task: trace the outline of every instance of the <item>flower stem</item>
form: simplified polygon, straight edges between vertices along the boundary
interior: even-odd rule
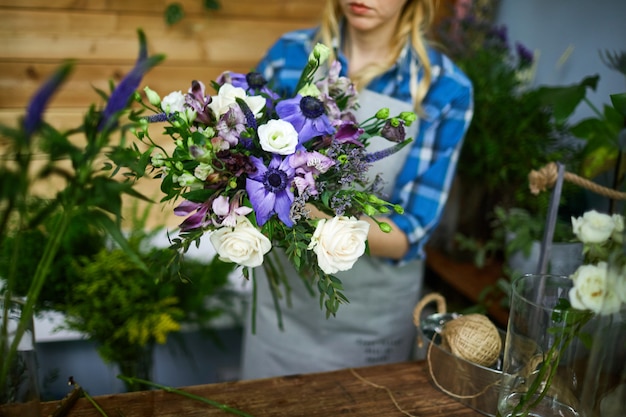
[[[252,415],[218,402],[181,390],[149,381],[137,378],[120,375],[117,377],[126,382],[135,384],[139,383],[157,388],[167,392],[177,394],[192,399],[211,405],[229,413],[244,417],[253,417]]]

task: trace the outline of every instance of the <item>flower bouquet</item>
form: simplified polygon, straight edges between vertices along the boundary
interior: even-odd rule
[[[358,258],[366,252],[369,223],[358,218],[362,215],[370,217],[384,231],[391,231],[390,225],[373,217],[393,211],[401,213],[403,208],[378,197],[381,178],[368,179],[367,172],[372,163],[399,150],[412,140],[405,138],[405,128],[417,119],[413,112],[404,112],[392,118],[385,107],[362,123],[357,122],[354,111],[358,108],[357,92],[349,79],[340,75],[340,64],[336,61],[326,66],[329,50],[319,43],[312,52],[300,78],[293,97],[282,97],[272,90],[261,74],[254,72],[243,74],[226,72],[211,83],[217,94],[210,95],[202,81],[193,81],[187,93],[173,92],[162,99],[155,91],[145,87],[148,102],[143,105],[156,114],[142,118],[144,128],[136,132],[137,137],[150,148],[139,157],[146,162],[146,170],[161,180],[162,201],[183,199],[174,209],[175,214],[187,217],[180,225],[180,234],[172,240],[172,246],[180,255],[207,233],[220,259],[242,266],[244,277],[249,278],[249,268],[265,267],[275,299],[282,297],[280,286],[290,289],[273,247],[283,250],[310,289],[316,285],[319,290],[321,308],[325,306],[327,317],[336,313],[340,304],[349,300],[342,294],[342,282],[331,274],[350,269]],[[175,148],[170,154],[150,137],[149,125],[156,122],[166,122],[165,133],[174,140]],[[367,146],[374,138],[393,142],[383,151],[368,153]],[[322,212],[321,218],[313,218],[312,210]]]
[[[608,215],[592,210],[572,220],[572,229],[578,240],[583,243],[584,261],[569,278],[550,275],[525,275],[513,283],[513,298],[505,351],[503,383],[500,394],[499,415],[514,416],[543,415],[596,415],[600,407],[603,415],[616,415],[605,410],[626,405],[622,393],[626,391],[624,364],[624,340],[626,295],[626,253],[624,249],[624,217],[618,214]]]

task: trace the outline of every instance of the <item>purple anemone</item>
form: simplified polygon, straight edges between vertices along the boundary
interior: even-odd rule
[[[319,99],[309,96],[302,96],[298,94],[296,97],[279,102],[276,106],[277,113],[280,118],[291,123],[295,128],[299,136],[299,143],[302,144],[318,136],[333,134],[335,130],[332,125],[325,112],[324,104]]]
[[[283,158],[278,155],[274,155],[267,167],[263,164],[263,159],[251,156],[250,160],[256,169],[256,172],[250,175],[246,180],[246,190],[253,208],[255,212],[258,225],[261,226],[266,223],[273,214],[277,214],[279,219],[288,227],[293,226],[293,222],[290,216],[291,206],[294,200],[294,195],[291,189],[292,182],[296,171],[289,164],[290,157]]]

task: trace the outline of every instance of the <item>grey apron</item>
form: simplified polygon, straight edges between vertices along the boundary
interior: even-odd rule
[[[284,262],[291,288],[291,308],[282,303],[284,331],[279,329],[272,297],[263,268],[257,268],[255,272],[257,291],[256,320],[256,333],[252,334],[249,311],[243,341],[241,379],[253,379],[300,373],[322,372],[349,367],[357,367],[409,360],[414,346],[415,328],[412,318],[412,312],[420,297],[423,277],[423,260],[416,260],[398,267],[382,259],[364,256],[359,259],[351,270],[335,274],[343,282],[344,292],[350,303],[340,305],[337,315],[326,319],[325,310],[320,309],[318,295],[311,296],[291,265]],[[369,91],[364,91],[359,96],[361,107],[357,115],[360,121],[372,115],[382,107],[389,107],[392,115],[411,109],[410,104]],[[390,195],[394,182],[412,146],[407,146],[400,152],[376,163],[370,171],[371,176],[381,172],[386,181],[385,192]],[[382,139],[372,141],[368,149],[372,151],[389,147],[392,143]],[[418,127],[413,124],[410,134],[414,138]]]

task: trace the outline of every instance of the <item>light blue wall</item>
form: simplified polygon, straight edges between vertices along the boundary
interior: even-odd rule
[[[600,74],[600,80],[597,92],[589,96],[593,103],[599,106],[609,101],[608,95],[626,91],[626,78],[615,71],[608,69],[602,62],[599,56],[599,50],[626,51],[626,0],[501,0],[496,21],[507,26],[511,43],[519,41],[532,50],[538,51],[540,55],[537,67],[535,85],[565,85],[574,83],[589,75]],[[574,118],[586,117],[591,114],[586,106],[581,105]],[[570,47],[572,52],[562,66],[558,66],[559,59]]]

